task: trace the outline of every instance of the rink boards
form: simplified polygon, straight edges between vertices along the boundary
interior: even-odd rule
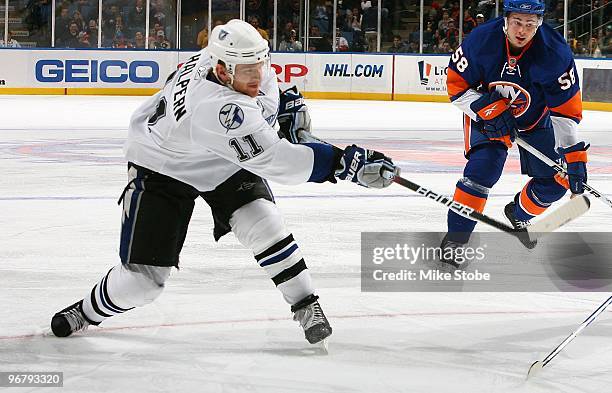
[[[60,50],[2,49],[0,59],[0,94],[112,95],[151,95],[162,87],[168,74],[196,52],[116,50]],[[348,53],[272,53],[272,64],[282,89],[296,85],[308,98],[331,99],[357,99],[447,102],[446,77],[449,55],[407,55]],[[606,88],[611,78],[612,62],[606,59],[577,59],[576,63],[585,103],[585,109],[612,110],[612,105]]]

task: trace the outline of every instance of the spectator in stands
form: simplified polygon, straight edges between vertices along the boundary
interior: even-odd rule
[[[496,1],[494,0],[480,0],[477,7],[478,11],[483,14],[485,20],[489,20],[493,16],[493,9],[494,11],[496,5]]]
[[[440,32],[441,35],[445,36],[448,29],[449,13],[449,12],[445,10],[442,15],[442,19],[438,22],[438,26],[437,27]]]
[[[128,15],[129,24],[132,29],[141,29],[145,28],[146,24],[146,10],[144,6],[144,0],[136,0],[134,8],[131,9]]]
[[[13,37],[13,33],[12,31],[8,31],[7,41],[5,42],[3,37],[0,41],[0,47],[18,48],[22,47],[21,46],[18,41],[16,41]]]
[[[484,15],[482,13],[478,13],[476,16],[476,25],[479,26],[484,23],[485,23]]]
[[[441,53],[447,54],[455,52],[454,51],[454,50],[449,43],[444,40],[443,39],[441,47],[443,47],[442,48],[440,52]]]
[[[183,24],[182,26],[181,39],[180,44],[182,49],[192,49],[190,50],[198,49],[195,39],[196,38],[193,32],[192,28],[193,28],[191,24]]]
[[[583,42],[581,40],[577,40],[576,43],[575,49],[574,50],[574,54],[577,56],[586,56],[588,55],[588,51],[587,50],[584,46]]]
[[[96,20],[94,19],[90,19],[86,30],[89,35],[90,39],[97,43],[98,37],[98,24]]]
[[[454,20],[457,21],[459,20],[460,15],[460,11],[459,2],[455,1],[454,1],[451,3],[451,7],[449,13],[449,18]]]
[[[339,7],[338,7],[336,11],[336,27],[342,31],[348,31],[348,26],[347,19],[345,11]]]
[[[78,24],[75,22],[71,22],[69,25],[69,33],[68,37],[62,44],[63,47],[74,48],[78,48],[80,44],[79,45],[79,40],[78,35],[80,31],[79,32]]]
[[[392,44],[387,50],[388,53],[400,53],[405,52],[406,49],[404,43],[403,45],[402,39],[400,35],[394,35]]]
[[[363,12],[363,16],[361,22],[361,28],[365,36],[365,40],[367,44],[367,51],[373,52],[377,50],[377,43],[378,7],[374,1],[374,5],[371,0],[362,0],[361,5]]]
[[[145,49],[145,37],[143,32],[138,30],[138,31],[135,32],[134,37],[134,47],[138,49]]]
[[[331,52],[332,48],[331,41],[328,35],[321,34],[320,30],[319,30],[318,26],[314,25],[310,29],[309,45],[308,49],[309,51],[326,52]]]
[[[279,45],[279,51],[286,52],[302,52],[303,48],[302,44],[297,38],[297,34],[295,30],[291,30],[286,38],[285,36],[283,40]]]
[[[361,31],[362,19],[362,14],[361,14],[359,9],[355,7],[355,8],[352,9],[350,22],[350,26],[354,32]]]
[[[205,48],[208,44],[208,26],[206,23],[205,26],[199,31],[196,40],[197,47],[201,49]]]
[[[122,49],[128,49],[133,48],[133,45],[130,43],[122,32],[117,32],[113,41],[113,48]]]
[[[404,51],[407,53],[419,53],[419,42],[411,41],[405,49]]]
[[[589,55],[593,57],[594,58],[601,58],[602,56],[602,52],[600,48],[598,43],[598,39],[596,37],[592,37],[589,41],[588,51]]]
[[[163,30],[158,30],[156,34],[156,40],[153,42],[152,49],[170,49],[172,48],[172,44],[166,39],[165,34]]]
[[[466,9],[464,13],[463,24],[463,33],[464,35],[468,35],[477,25],[477,23],[472,16],[469,9]]]
[[[453,19],[449,19],[447,24],[448,28],[446,32],[446,41],[451,47],[452,48],[457,48],[459,45],[459,30],[455,27],[455,23]]]
[[[433,22],[431,21],[427,21],[426,26],[423,32],[423,51],[426,53],[430,52],[435,45],[434,38]]]
[[[69,36],[70,36],[69,31],[71,20],[70,21],[69,11],[67,7],[62,7],[60,10],[60,15],[56,18],[55,29],[55,35],[56,45],[64,45],[64,42],[68,40]]]
[[[259,18],[255,16],[252,16],[249,20],[249,22],[259,33],[265,40],[269,42],[269,37],[267,31],[259,27]]]
[[[86,23],[81,14],[80,11],[76,10],[73,13],[72,20],[70,21],[77,23],[77,25],[79,29],[79,31],[83,31],[87,28]]]
[[[342,35],[340,28],[336,28],[336,50],[344,52],[345,51],[349,51],[349,43],[347,39],[343,36]]]
[[[78,46],[76,47],[83,48],[90,48],[91,46],[90,42],[89,41],[89,34],[85,31],[81,31],[78,35]]]
[[[313,10],[313,21],[315,25],[319,28],[319,30],[322,34],[329,32],[329,25],[330,15],[328,15],[324,0],[318,0]]]
[[[599,45],[603,56],[607,57],[611,57],[612,55],[612,23],[611,25],[607,25],[606,29],[606,33],[600,39],[600,43]]]

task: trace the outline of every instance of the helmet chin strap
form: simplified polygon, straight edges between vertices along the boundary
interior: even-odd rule
[[[222,82],[221,78],[219,76],[216,71],[216,67],[215,65],[212,69],[213,73],[219,82],[221,82],[227,87],[233,90],[234,90],[233,84],[234,80],[234,76],[226,67],[227,73],[227,75],[229,79],[227,82]]]

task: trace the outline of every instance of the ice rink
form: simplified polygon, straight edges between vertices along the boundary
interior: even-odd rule
[[[197,202],[178,272],[174,271],[163,295],[152,304],[111,319],[99,327],[63,340],[41,334],[54,313],[87,295],[91,288],[108,269],[118,263],[121,208],[116,203],[127,179],[121,150],[130,113],[144,98],[130,97],[0,97],[0,371],[63,371],[65,392],[456,392],[612,392],[612,309],[604,313],[575,340],[536,379],[524,382],[529,364],[543,357],[574,330],[610,293],[362,293],[360,289],[360,232],[365,231],[445,231],[446,211],[439,205],[396,185],[383,190],[371,190],[344,183],[290,187],[272,184],[278,204],[306,259],[324,309],[334,329],[328,356],[311,347],[270,279],[231,234],[214,243],[209,209],[201,199]],[[310,105],[315,134],[340,146],[352,142],[385,152],[401,165],[403,176],[438,191],[451,194],[465,164],[459,111],[449,104],[311,100]],[[586,111],[579,132],[593,145],[589,152],[589,182],[610,197],[612,193],[612,113]],[[514,147],[501,180],[492,191],[485,213],[502,220],[502,208],[528,179],[519,174],[518,153]],[[611,209],[593,200],[591,210],[564,231],[610,231]],[[18,393],[41,389],[20,387]],[[491,230],[479,224],[479,231]]]

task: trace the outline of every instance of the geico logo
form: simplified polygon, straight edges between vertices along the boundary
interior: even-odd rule
[[[153,61],[133,61],[129,63],[121,60],[105,60],[101,61],[95,60],[40,60],[36,63],[35,72],[37,81],[42,82],[90,82],[123,83],[129,81],[136,83],[154,83],[158,81],[159,77],[159,65]]]
[[[282,76],[277,78],[278,82],[290,83],[292,77],[301,77],[305,76],[308,72],[308,68],[306,66],[299,64],[285,64],[284,66],[276,64],[272,64],[272,68],[273,67],[277,76]]]

